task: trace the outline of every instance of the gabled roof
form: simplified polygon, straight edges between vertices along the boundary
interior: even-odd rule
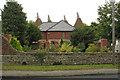
[[[56,24],[47,31],[73,31],[74,29],[74,27],[69,24],[68,24],[62,20]]]
[[[62,20],[58,22],[45,22],[38,26],[38,29],[39,27],[41,31],[72,31],[76,28],[71,25],[67,23]]]
[[[58,22],[43,22],[42,24],[37,27],[42,31],[46,31],[57,23]]]

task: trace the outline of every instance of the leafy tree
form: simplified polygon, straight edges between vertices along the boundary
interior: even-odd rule
[[[98,34],[102,37],[100,38],[105,38],[109,40],[110,41],[112,41],[112,9],[111,4],[107,2],[107,3],[101,6],[100,5],[98,11],[99,19],[98,17],[99,27],[100,33]],[[116,29],[115,34],[116,32],[116,38],[120,38],[120,31],[119,33],[120,29],[120,25],[119,27],[120,23],[120,2],[118,3],[116,3],[115,6],[115,25]]]
[[[83,26],[78,26],[75,31],[71,34],[71,40],[72,44],[74,47],[78,45],[80,43],[84,43],[86,48],[87,48],[87,47],[89,43],[93,43],[95,35],[93,30],[91,29],[92,28],[86,25],[81,25]]]
[[[26,44],[27,44],[26,37],[25,38],[27,27],[26,14],[22,11],[23,9],[21,5],[14,1],[15,2],[11,1],[7,1],[6,4],[5,6],[4,4],[4,7],[2,11],[2,27],[3,25],[2,32],[5,34],[11,34],[16,37],[17,37],[18,40],[20,40],[21,45]]]
[[[94,31],[95,35],[95,39],[93,40],[97,41],[101,39],[100,35],[99,34],[100,32],[99,27],[99,23],[93,22],[92,22],[90,26],[93,31]]]
[[[32,42],[35,42],[41,39],[42,37],[42,35],[40,29],[36,26],[35,26],[34,22],[30,21],[28,24],[27,36],[27,40],[29,43],[29,45],[32,45]]]

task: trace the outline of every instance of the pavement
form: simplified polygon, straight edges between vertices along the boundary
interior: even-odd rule
[[[92,75],[99,74],[97,75],[102,74],[118,74],[118,69],[94,69],[90,70],[74,70],[60,71],[2,71],[2,76],[20,76],[18,77],[25,76],[37,76],[41,77],[39,76],[44,77],[53,77],[68,76],[75,76],[86,75],[90,75],[94,74]]]

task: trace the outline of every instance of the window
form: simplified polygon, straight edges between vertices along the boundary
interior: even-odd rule
[[[65,38],[65,32],[62,33],[62,38]]]

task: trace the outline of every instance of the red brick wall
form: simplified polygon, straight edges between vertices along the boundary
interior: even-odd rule
[[[102,52],[104,47],[108,47],[109,45],[108,40],[106,39],[101,39],[101,50]]]
[[[42,32],[42,39],[46,39],[46,32]]]
[[[50,39],[61,39],[62,37],[62,32],[47,32],[47,38]]]
[[[47,32],[47,37],[48,41],[50,39],[62,39],[60,38],[66,39],[70,39],[70,36],[71,32],[65,32],[65,38],[63,38],[63,32]],[[42,32],[43,38],[41,39],[46,39],[46,32]]]
[[[70,34],[72,34],[72,32],[66,32],[66,39],[70,39]]]

